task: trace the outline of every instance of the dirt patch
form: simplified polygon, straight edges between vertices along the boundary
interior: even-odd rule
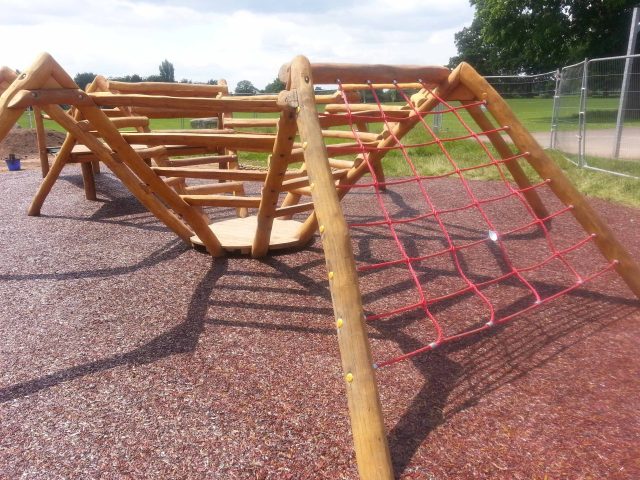
[[[24,129],[16,125],[0,143],[0,157],[3,161],[0,164],[0,172],[7,172],[8,168],[4,160],[11,154],[15,154],[21,161],[21,166],[22,170],[40,169],[40,164],[36,133],[35,129]],[[46,146],[51,147],[60,146],[66,137],[64,133],[51,130],[46,130]]]

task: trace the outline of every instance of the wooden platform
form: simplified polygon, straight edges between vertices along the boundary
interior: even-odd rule
[[[209,227],[218,239],[225,250],[231,252],[239,252],[243,254],[250,254],[257,226],[257,216],[250,216],[245,218],[235,218],[211,224]],[[290,220],[274,219],[269,246],[269,250],[274,250],[300,246],[300,240],[299,233],[302,223],[294,220]],[[202,246],[204,245],[198,236],[194,235],[190,240],[195,245]]]

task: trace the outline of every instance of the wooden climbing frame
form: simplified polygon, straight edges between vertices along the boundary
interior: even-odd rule
[[[36,106],[70,133],[33,202],[30,213],[36,215],[64,165],[72,158],[75,146],[83,145],[86,162],[102,161],[147,208],[188,244],[202,245],[214,257],[236,250],[260,258],[273,249],[305,246],[319,230],[325,256],[359,472],[362,479],[392,479],[393,472],[366,328],[358,277],[348,228],[339,201],[369,174],[381,192],[387,183],[381,160],[393,149],[404,148],[401,140],[442,102],[463,104],[498,156],[492,163],[503,165],[534,218],[542,225],[550,216],[528,171],[534,171],[578,222],[606,260],[640,298],[640,267],[563,173],[521,125],[502,98],[472,67],[464,63],[452,70],[443,67],[323,64],[312,64],[303,56],[296,57],[279,71],[287,89],[276,96],[230,97],[224,84],[216,88],[171,84],[124,84],[99,77],[84,93],[54,60],[45,53],[27,71],[16,77],[9,69],[0,69],[0,138],[4,137],[26,107]],[[219,116],[219,128],[215,130],[151,131],[148,118]],[[415,92],[404,105],[358,104],[357,91],[399,88]],[[269,159],[267,170],[238,169],[238,160],[244,152],[256,152]],[[318,85],[340,85],[335,94],[315,95]],[[221,208],[238,208],[237,218],[216,218]],[[268,118],[238,118],[240,112],[273,114]],[[90,167],[85,167],[85,181],[89,181]],[[64,111],[60,105],[72,105],[72,111]],[[122,127],[134,127],[136,131],[122,131]],[[401,261],[408,264],[413,260],[405,256]]]

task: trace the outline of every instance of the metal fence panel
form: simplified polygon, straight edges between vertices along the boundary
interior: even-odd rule
[[[640,55],[629,55],[588,60],[562,69],[556,97],[557,106],[554,110],[551,147],[567,154],[568,159],[581,166],[618,175],[640,178]]]

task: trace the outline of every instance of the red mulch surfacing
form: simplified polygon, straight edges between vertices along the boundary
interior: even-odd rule
[[[357,479],[323,255],[318,241],[302,251],[279,254],[260,261],[242,257],[215,259],[188,248],[147,213],[110,174],[98,175],[99,202],[84,201],[79,177],[67,172],[55,186],[38,219],[24,214],[39,181],[38,171],[0,175],[0,281],[0,478]],[[381,370],[378,377],[397,477],[416,479],[631,479],[640,478],[640,304],[615,274],[611,274],[519,318],[493,334],[476,336]],[[372,325],[370,332],[376,360],[421,346],[431,335],[415,331],[416,320],[408,315]],[[636,257],[640,258],[639,211],[599,201],[593,203]],[[363,276],[363,294],[369,308],[378,307],[379,297],[388,291],[407,294],[407,275],[390,268],[383,279]],[[385,239],[355,231],[359,259],[383,257],[388,251]],[[477,313],[469,310],[464,300],[443,307],[442,318],[448,329],[467,325]],[[514,247],[526,262],[537,258],[538,240],[525,232]],[[551,270],[542,279],[532,278],[543,290],[554,291],[566,278]],[[386,200],[400,209],[416,206],[415,192],[406,191],[400,196],[387,195]],[[345,204],[351,220],[362,216],[363,197],[352,194]],[[576,230],[565,218],[552,226],[559,244]],[[447,277],[447,267],[435,263],[420,270],[426,280]],[[464,257],[470,268],[496,268],[481,253]],[[600,259],[588,251],[574,257],[579,269],[589,269]],[[441,198],[453,197],[454,184],[441,182]],[[506,208],[500,218],[507,225],[519,213]],[[486,194],[496,185],[476,182],[473,187]],[[514,286],[508,284],[494,296],[499,303]],[[470,235],[471,229],[451,227],[456,236]],[[432,240],[415,238],[416,248]]]

